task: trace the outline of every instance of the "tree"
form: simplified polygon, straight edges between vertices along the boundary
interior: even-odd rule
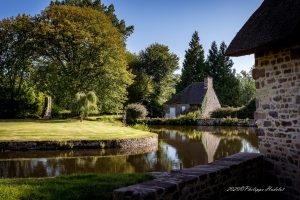
[[[222,42],[219,49],[218,49],[216,44],[217,43],[213,42],[207,58],[208,74],[212,77],[214,82],[213,85],[222,106],[240,106],[239,96],[240,96],[239,84],[239,80],[235,77],[235,70],[232,69],[233,63],[229,56],[226,56],[225,53],[227,48],[226,43]]]
[[[78,92],[75,96],[76,107],[76,111],[80,114],[80,121],[82,122],[85,117],[89,114],[94,111],[97,111],[97,97],[95,93],[91,91],[86,94],[82,92]]]
[[[134,30],[134,26],[130,25],[131,26],[126,26],[126,24],[124,20],[119,20],[116,15],[115,12],[114,5],[112,4],[111,3],[108,7],[101,3],[101,0],[64,0],[60,1],[56,0],[57,1],[51,1],[50,5],[65,5],[83,7],[90,7],[101,12],[105,13],[110,19],[113,24],[119,31],[123,36],[124,41],[132,34]]]
[[[43,108],[44,98],[43,94],[36,91],[31,81],[32,63],[35,57],[35,54],[33,50],[34,44],[32,38],[32,34],[34,27],[32,17],[25,15],[18,15],[17,17],[13,18],[4,19],[0,21],[0,99],[0,117],[7,118],[16,118],[22,117],[22,118],[30,116],[38,117],[42,114]]]
[[[126,61],[125,48],[122,36],[116,28],[112,24],[109,18],[103,13],[89,7],[60,6],[52,5],[42,12],[42,14],[36,19],[35,40],[39,57],[35,62],[35,79],[40,89],[49,93],[60,107],[69,108],[75,94],[79,91],[94,91],[99,98],[98,105],[101,112],[117,112],[123,108],[123,104],[126,100],[127,88],[132,82],[132,74],[128,71]]]
[[[136,102],[142,102],[146,105],[149,112],[151,116],[161,116],[162,112],[162,104],[168,100],[173,93],[175,93],[175,77],[174,73],[177,68],[178,70],[178,62],[179,58],[174,54],[169,52],[169,48],[167,46],[160,44],[156,43],[151,45],[144,50],[139,53],[138,61],[134,67],[135,74],[136,76],[135,80],[140,80],[139,85],[145,84],[149,93],[149,98],[145,101],[141,100]]]
[[[241,104],[244,105],[248,104],[254,97],[255,99],[256,90],[255,86],[255,82],[253,78],[252,77],[251,73],[249,73],[253,70],[249,70],[251,71],[247,73],[246,71],[242,70],[238,75],[237,73],[237,77],[239,81],[240,89],[241,93],[240,98]]]
[[[135,76],[133,80],[133,84],[129,86],[128,91],[128,103],[134,103],[149,104],[151,100],[151,96],[154,92],[154,85],[152,79],[143,71],[140,63],[139,56],[136,55],[129,52],[127,52],[127,60],[129,68],[133,74]]]
[[[199,82],[203,81],[204,78],[206,73],[206,65],[204,55],[204,51],[202,46],[200,43],[200,39],[197,31],[195,31],[192,36],[192,38],[189,44],[189,48],[186,52],[182,70],[181,80],[177,86],[176,88],[177,92],[177,93],[181,91],[193,82]]]

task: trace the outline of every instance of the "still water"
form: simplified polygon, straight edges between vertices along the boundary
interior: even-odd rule
[[[254,128],[226,127],[178,127],[152,126],[150,131],[155,132],[159,135],[158,149],[151,152],[132,155],[127,155],[115,149],[79,150],[57,151],[38,151],[12,152],[4,152],[0,153],[0,177],[4,178],[21,177],[48,177],[73,174],[78,173],[126,173],[139,172],[168,171],[172,169],[178,169],[181,163],[186,168],[201,164],[205,164],[239,152],[259,152],[258,147],[258,138],[256,137]]]

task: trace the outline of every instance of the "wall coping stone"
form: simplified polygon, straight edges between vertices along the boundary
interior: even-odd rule
[[[184,195],[191,193],[187,191],[192,191],[193,195],[201,198],[202,197],[209,198],[216,194],[212,188],[218,188],[218,195],[222,194],[222,189],[232,186],[235,186],[230,184],[248,182],[245,184],[253,182],[253,180],[247,180],[241,173],[249,169],[254,171],[247,173],[250,177],[262,178],[259,175],[263,169],[264,158],[262,154],[254,153],[238,153],[205,165],[200,165],[190,168],[179,170],[173,170],[169,173],[159,176],[153,180],[114,190],[113,197],[115,200],[126,199],[137,199],[141,200],[148,199],[189,199]],[[232,173],[240,168],[241,174]],[[220,177],[224,182],[217,181]],[[237,181],[229,182],[234,179]],[[230,170],[234,170],[231,174]]]

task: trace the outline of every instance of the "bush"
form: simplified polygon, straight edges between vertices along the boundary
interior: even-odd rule
[[[0,88],[0,118],[40,118],[42,115],[44,110],[45,102],[45,96],[42,92],[38,92],[31,87],[27,86],[27,84],[24,84],[21,88],[18,93],[18,95],[15,95],[12,99],[10,95],[9,95],[11,92],[9,88]]]
[[[126,108],[126,117],[127,123],[131,123],[137,119],[140,118],[145,118],[147,116],[148,112],[145,106],[141,104],[135,103],[133,104],[129,104]]]
[[[231,107],[223,108],[218,109],[213,112],[211,116],[213,118],[229,118],[227,117],[233,118],[244,119],[248,118],[249,119],[253,119],[254,117],[254,113],[256,109],[255,103],[255,99],[252,99],[247,105],[242,107],[236,108]]]
[[[131,127],[138,130],[147,131],[149,132],[150,130],[150,128],[144,123],[140,124],[136,124],[132,126]]]
[[[71,118],[72,117],[76,116],[76,114],[71,112],[72,111],[68,110],[62,108],[55,104],[53,104],[52,107],[52,113],[51,111],[52,118],[63,119]]]

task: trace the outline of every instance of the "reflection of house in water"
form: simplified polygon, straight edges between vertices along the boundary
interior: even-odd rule
[[[214,156],[219,145],[221,138],[221,137],[214,135],[208,132],[202,132],[202,142],[206,151],[208,159],[208,163],[214,161]]]
[[[190,139],[185,135],[180,135],[177,131],[176,138],[172,137],[169,137],[168,134],[165,134],[165,138],[164,139],[165,143],[175,148],[177,152],[178,158],[184,165],[184,167],[191,167],[195,165],[202,164],[206,164],[207,162],[207,155],[204,147],[202,143],[197,139]],[[168,131],[165,132],[168,133]]]
[[[160,138],[165,141],[166,145],[171,146],[175,149],[178,155],[175,159],[183,161],[184,167],[191,167],[200,164],[205,164],[239,152],[258,152],[258,142],[256,137],[254,134],[254,129],[252,133],[247,132],[252,129],[245,129],[235,130],[223,128],[221,129],[217,127],[201,127],[200,131],[197,127],[190,128],[186,128],[172,127],[169,129],[163,129],[158,132],[162,132]]]

